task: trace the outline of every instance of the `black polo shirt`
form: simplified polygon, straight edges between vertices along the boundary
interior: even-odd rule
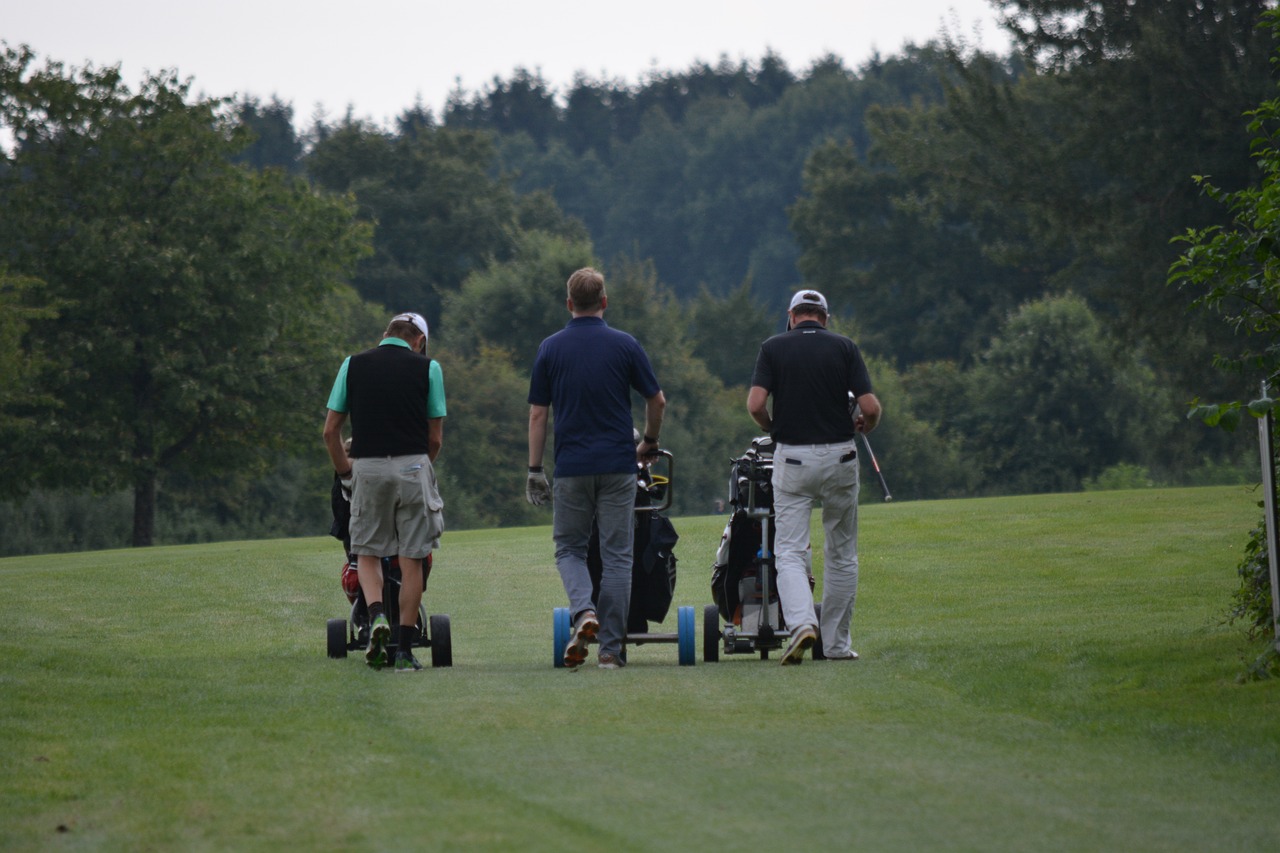
[[[855,435],[848,394],[851,390],[856,397],[873,392],[868,372],[857,346],[848,338],[825,329],[817,321],[805,320],[789,331],[769,338],[761,345],[751,384],[765,389],[772,397],[772,438],[782,444],[828,444],[852,440]]]

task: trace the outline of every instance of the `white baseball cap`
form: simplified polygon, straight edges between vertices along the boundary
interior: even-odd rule
[[[429,337],[428,325],[425,319],[421,315],[411,312],[407,312],[394,316],[391,322],[405,321],[410,322],[425,336]]]
[[[799,291],[792,297],[788,311],[793,311],[799,306],[809,306],[820,309],[825,314],[829,313],[826,299],[821,293],[815,290],[808,289]]]

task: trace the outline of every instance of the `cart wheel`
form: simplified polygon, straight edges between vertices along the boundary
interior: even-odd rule
[[[811,649],[811,656],[813,660],[826,660],[825,655],[821,630],[821,620],[822,606],[820,602],[815,602],[815,613],[818,624],[817,638]]]
[[[452,655],[450,621],[448,615],[437,614],[431,616],[429,620],[429,637],[432,663],[433,667],[452,667]]]
[[[719,662],[720,646],[722,638],[720,630],[719,607],[714,604],[704,606],[703,631],[703,657],[705,662]]]
[[[694,607],[688,606],[680,606],[677,613],[678,639],[678,660],[680,666],[693,666],[696,662],[696,624]]]
[[[565,607],[556,607],[553,612],[553,663],[556,668],[564,668],[564,653],[570,638],[571,629],[569,608]]]
[[[337,618],[327,620],[327,650],[329,658],[347,658],[347,625],[346,620]]]

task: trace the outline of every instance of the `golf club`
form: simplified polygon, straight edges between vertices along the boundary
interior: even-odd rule
[[[892,496],[878,462],[865,433],[857,433],[861,438],[872,466],[879,480],[884,496],[884,502],[892,502]]]
[[[865,433],[858,431],[857,433],[861,438],[868,457],[879,480],[884,496],[884,502],[892,502],[892,497],[883,474]],[[861,413],[851,390],[848,394],[850,415],[855,423],[855,430],[857,420]]]

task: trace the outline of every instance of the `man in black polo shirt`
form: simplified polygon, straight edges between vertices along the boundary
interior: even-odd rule
[[[827,330],[828,311],[826,299],[815,290],[801,290],[790,301],[788,331],[765,340],[759,352],[748,397],[748,413],[775,441],[772,482],[775,519],[775,553],[779,595],[790,641],[780,661],[784,665],[801,663],[804,653],[817,639],[817,621],[805,557],[810,545],[810,518],[814,502],[821,500],[825,541],[821,631],[825,656],[830,660],[857,660],[851,645],[850,624],[858,583],[857,528],[858,471],[855,440],[857,431],[871,432],[882,414],[859,349],[850,339]],[[860,413],[850,418],[849,401],[852,392]],[[766,403],[772,395],[772,414]]]
[[[381,556],[397,554],[401,571],[399,610],[401,617],[395,664],[396,672],[414,672],[422,669],[410,651],[424,584],[423,561],[429,557],[443,530],[442,506],[432,464],[441,449],[445,404],[442,374],[438,363],[425,355],[429,329],[424,318],[414,312],[393,316],[379,345],[344,360],[331,391],[323,434],[334,468],[351,495],[350,548],[357,557],[357,572],[370,615],[370,641],[365,660],[374,668],[385,667],[391,628],[384,612]],[[342,430],[349,413],[353,426],[350,453],[343,447]]]

